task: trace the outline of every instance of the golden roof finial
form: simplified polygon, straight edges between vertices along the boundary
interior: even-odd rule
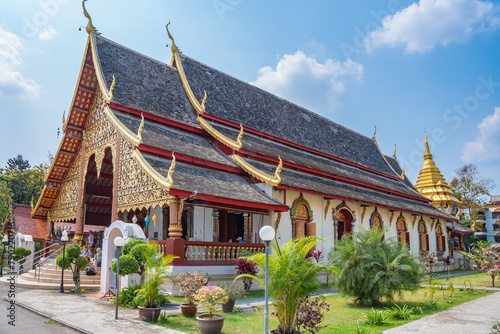
[[[174,39],[170,33],[168,27],[170,23],[170,21],[169,21],[166,26],[166,28],[168,35],[172,42],[171,49],[173,54],[177,53],[181,53],[181,51],[176,45]]]
[[[109,91],[110,96],[108,100],[108,105],[112,100],[113,96],[113,92],[115,84],[115,77],[113,73],[113,80],[111,85]]]
[[[203,115],[205,110],[205,103],[207,98],[207,94],[205,90],[204,92],[204,97],[201,104],[201,108],[198,113],[201,115]]]
[[[91,17],[90,16],[85,7],[85,6],[84,2],[88,0],[83,0],[82,3],[82,5],[85,17],[89,20],[89,21],[86,27],[86,30],[89,35],[93,33],[97,35],[99,35],[102,33],[99,33],[95,26],[93,26]]]
[[[137,137],[139,138],[139,145],[142,141],[142,133],[144,126],[144,117],[142,112],[141,114],[141,121],[140,125],[138,129]]]
[[[274,175],[274,179],[278,182],[278,184],[281,182],[280,173],[282,169],[283,165],[282,160],[279,155],[279,165],[278,165]]]
[[[167,183],[169,186],[169,191],[173,184],[173,180],[172,176],[174,172],[176,164],[176,160],[174,152],[172,152],[172,161],[170,166],[168,172],[166,179]]]
[[[403,171],[401,175],[400,174],[401,179],[404,179],[405,177],[405,171],[403,168]]]
[[[376,141],[376,135],[377,129],[375,123],[374,125],[374,133],[372,139],[374,141]]]
[[[242,125],[240,122],[240,131],[237,138],[236,142],[238,145],[237,150],[236,148],[237,152],[242,146],[242,144],[241,140],[243,136],[244,130]]]
[[[395,150],[394,148],[393,158],[397,160],[397,155],[396,154],[397,150],[397,146],[395,143]]]

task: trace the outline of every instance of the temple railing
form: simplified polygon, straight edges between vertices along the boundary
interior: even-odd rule
[[[173,265],[183,265],[187,266],[192,265],[233,265],[233,260],[238,258],[241,252],[246,251],[251,255],[264,252],[265,248],[264,244],[243,243],[210,242],[190,241],[186,241],[182,239],[169,239],[165,240],[155,240],[154,242],[158,244],[158,250],[162,255],[172,254],[180,258],[173,261]]]

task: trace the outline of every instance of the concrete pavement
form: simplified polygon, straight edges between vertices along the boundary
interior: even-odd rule
[[[443,311],[382,332],[384,334],[412,334],[416,333],[435,334],[440,334],[444,333],[451,334],[487,334],[491,332],[491,326],[500,322],[500,291],[493,294],[473,300]]]

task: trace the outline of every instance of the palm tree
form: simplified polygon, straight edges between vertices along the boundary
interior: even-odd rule
[[[366,306],[370,306],[380,303],[381,299],[386,297],[387,301],[393,301],[396,295],[401,295],[403,290],[413,290],[417,288],[421,274],[419,260],[411,254],[406,246],[399,243],[395,238],[385,239],[383,230],[371,229],[358,232],[351,236],[344,236],[329,253],[329,264],[339,269],[339,275],[334,278],[334,283],[342,294],[355,297],[355,302]]]

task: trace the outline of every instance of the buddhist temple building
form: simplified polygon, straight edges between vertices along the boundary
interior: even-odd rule
[[[500,195],[492,195],[489,202],[485,208],[486,228],[488,232],[487,241],[493,241],[496,243],[500,243]]]
[[[107,228],[116,220],[139,225],[148,239],[157,241],[165,252],[180,256],[173,264],[173,274],[197,270],[207,272],[214,278],[235,273],[233,259],[243,250],[258,252],[264,248],[257,234],[263,224],[275,227],[277,240],[282,243],[310,234],[326,239],[317,245],[318,250],[328,252],[342,236],[361,229],[386,228],[388,237],[396,237],[414,253],[445,251],[448,237],[445,232],[447,222],[457,222],[456,217],[438,208],[457,202],[448,193],[449,187],[430,157],[416,187],[405,176],[395,154],[391,157],[383,154],[378,146],[375,134],[370,138],[193,59],[181,52],[167,26],[172,55],[169,63],[152,59],[102,36],[92,24],[87,12],[89,21],[81,68],[68,114],[64,119],[63,137],[46,178],[42,194],[32,209],[32,217],[47,221],[47,233],[52,234],[57,226],[68,226],[74,240],[85,242],[85,225],[104,227],[102,239],[111,238]],[[439,197],[428,197],[431,184],[438,176],[441,183],[433,184]]]

